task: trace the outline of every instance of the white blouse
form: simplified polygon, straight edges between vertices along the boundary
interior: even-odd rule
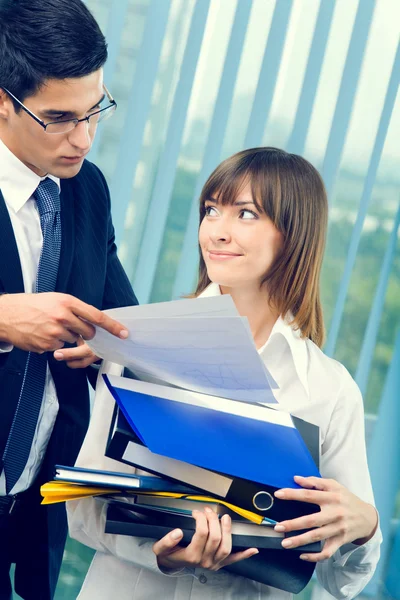
[[[367,463],[364,435],[364,418],[362,397],[356,384],[346,369],[338,362],[328,357],[310,340],[303,338],[282,317],[276,322],[267,343],[258,351],[280,388],[274,392],[280,408],[320,427],[320,470],[322,477],[335,479],[363,500],[373,505],[374,501]],[[186,569],[167,575],[160,572],[152,547],[155,540],[104,533],[106,506],[100,499],[90,498],[66,503],[71,537],[97,550],[79,596],[79,600],[108,600],[114,596],[121,600],[265,600],[291,600],[292,594],[222,571],[212,572],[202,568]],[[360,593],[374,573],[380,554],[381,533],[379,527],[373,538],[360,547],[350,543],[342,546],[330,559],[317,563],[316,572],[321,585],[335,598],[352,599]],[[81,466],[94,468],[135,472],[133,468],[105,457],[104,452],[114,403],[101,378],[99,378],[91,423],[77,462]],[[201,296],[219,295],[220,291],[218,285],[212,283]],[[106,362],[100,371],[119,373],[121,368]]]

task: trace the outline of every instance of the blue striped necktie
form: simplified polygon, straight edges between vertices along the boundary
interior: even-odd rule
[[[40,354],[29,352],[28,355],[19,399],[10,432],[3,455],[3,462],[6,480],[6,493],[9,494],[25,468],[31,449],[42,402],[45,385],[48,359],[46,353]],[[37,204],[43,236],[43,244],[38,269],[36,284],[36,293],[55,291],[61,246],[61,224],[59,188],[53,180],[47,178],[41,182],[33,195]]]

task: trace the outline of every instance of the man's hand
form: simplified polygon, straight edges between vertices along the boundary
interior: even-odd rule
[[[301,545],[319,541],[325,542],[322,552],[317,553],[303,554],[299,558],[313,562],[318,562],[329,558],[343,545],[350,542],[359,545],[366,543],[374,534],[378,525],[378,519],[377,512],[373,506],[363,501],[342,485],[332,479],[325,479],[314,477],[300,477],[296,476],[294,481],[305,489],[286,488],[275,492],[275,496],[284,500],[296,500],[311,503],[320,506],[320,512],[287,521],[283,521],[275,526],[275,530],[281,532],[289,532],[310,529],[310,531],[285,539],[281,545],[286,548],[295,548]]]
[[[220,520],[211,508],[206,508],[204,512],[195,510],[192,514],[196,521],[196,530],[190,544],[184,548],[178,545],[183,535],[181,529],[174,530],[153,545],[153,551],[156,555],[160,568],[167,570],[174,570],[186,567],[192,568],[201,567],[213,571],[217,571],[225,566],[250,557],[258,553],[256,548],[247,549],[240,552],[232,553],[231,522],[229,515],[224,515]]]
[[[96,333],[93,325],[99,326],[116,336],[125,339],[128,335],[128,331],[122,325],[94,307],[85,303],[70,295],[51,292],[49,293],[25,294],[5,294],[0,297],[0,340],[6,342],[24,350],[40,353],[58,350],[63,347],[65,342],[74,343],[80,338],[87,339],[92,339]]]
[[[99,360],[99,357],[95,355],[88,345],[84,341],[82,338],[78,338],[77,343],[77,347],[58,350],[54,352],[54,357],[58,362],[64,361],[71,369],[85,368]]]

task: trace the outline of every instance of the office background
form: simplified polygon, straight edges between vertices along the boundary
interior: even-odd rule
[[[121,258],[141,303],[168,300],[193,290],[197,265],[197,199],[203,183],[219,161],[244,148],[262,145],[276,146],[306,156],[323,174],[330,200],[330,227],[322,280],[324,311],[329,334],[324,351],[344,363],[360,385],[365,401],[369,462],[385,540],[380,565],[363,598],[400,600],[400,333],[400,293],[398,235],[400,212],[400,156],[399,53],[400,1],[391,0],[85,0],[109,40],[109,60],[105,69],[105,81],[118,103],[117,115],[99,128],[91,159],[101,167],[111,187],[114,220]],[[56,600],[75,599],[92,554],[90,550],[69,539]],[[331,599],[313,581],[299,597],[303,600]]]

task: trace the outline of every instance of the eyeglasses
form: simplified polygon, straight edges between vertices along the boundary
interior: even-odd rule
[[[45,123],[31,111],[7,89],[3,87],[2,89],[19,104],[21,108],[37,122],[44,130],[48,134],[64,134],[71,131],[81,122],[85,121],[91,126],[95,126],[100,122],[110,118],[114,113],[117,107],[117,103],[113,98],[105,85],[102,85],[110,105],[89,114],[85,117],[81,119],[73,118],[75,119],[61,120],[48,123]]]

